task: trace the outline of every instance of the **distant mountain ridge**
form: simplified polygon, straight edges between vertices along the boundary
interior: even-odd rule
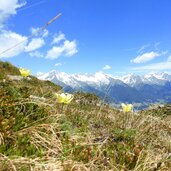
[[[117,102],[140,103],[149,103],[160,102],[162,101],[167,103],[171,102],[171,74],[169,74],[164,72],[160,73],[156,73],[152,72],[141,76],[133,74],[130,74],[119,77],[106,74],[102,72],[98,72],[94,74],[68,74],[64,72],[60,72],[54,70],[47,73],[36,76],[42,80],[48,80],[53,82],[58,85],[63,86],[64,90],[71,92],[74,91],[82,91],[87,92],[94,93],[101,97],[108,97],[112,100]]]

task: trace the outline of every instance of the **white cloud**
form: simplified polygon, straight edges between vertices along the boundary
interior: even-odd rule
[[[76,41],[75,40],[73,41],[65,40],[63,44],[64,45],[59,46],[55,46],[47,52],[46,58],[49,59],[55,59],[59,57],[60,56],[72,56],[78,52],[77,47]]]
[[[64,43],[64,47],[63,45],[64,49],[65,56],[72,56],[78,52],[77,48],[77,44],[75,40],[74,41],[70,41],[66,40]]]
[[[33,57],[43,58],[44,56],[44,54],[38,51],[33,51],[35,52],[30,52],[29,55]]]
[[[169,62],[171,62],[171,55],[170,55],[167,60]]]
[[[156,52],[152,51],[153,52],[148,52],[143,54],[136,57],[135,59],[131,60],[131,62],[136,63],[145,63],[152,60],[153,59],[161,55],[163,55]]]
[[[63,64],[59,63],[56,63],[55,66],[61,66]]]
[[[52,44],[56,44],[60,42],[61,41],[66,39],[65,36],[66,35],[60,32],[59,34],[55,35],[53,40],[52,43]]]
[[[16,10],[21,7],[25,5],[26,3],[27,2],[19,3],[19,0],[0,0],[0,28],[2,28],[4,23],[11,15],[15,15],[16,14]]]
[[[28,38],[26,37],[11,31],[6,31],[4,30],[0,32],[0,58],[7,58],[16,56],[22,53],[23,52],[32,52],[28,54],[31,56],[38,57],[43,57],[45,56],[41,53],[36,51],[37,52],[33,52],[32,51],[33,51],[42,47],[45,43],[43,39],[41,38],[36,38],[32,39],[28,44]],[[9,51],[6,51],[7,50]],[[4,52],[5,51],[7,52]],[[5,53],[2,53],[3,52]]]
[[[171,61],[164,61],[166,62],[155,63],[148,65],[137,67],[131,69],[134,70],[141,71],[148,70],[159,70],[157,71],[162,70],[171,70]]]
[[[49,59],[55,59],[62,55],[62,54],[64,50],[63,51],[63,47],[58,47],[54,46],[53,48],[52,46],[52,50],[51,48],[47,53],[46,58]]]
[[[20,43],[22,44],[20,44],[14,48],[5,53],[0,55],[0,58],[7,58],[16,56],[23,52],[25,47],[27,43],[27,37],[21,35],[11,31],[6,31],[4,30],[0,32],[0,53],[1,53],[6,50],[10,48],[19,43]],[[21,43],[22,41],[23,43]]]
[[[43,31],[39,32],[41,28],[36,28],[32,27],[31,30],[31,34],[37,37],[35,38],[34,38],[29,41],[27,37],[14,32],[5,30],[5,22],[10,16],[18,14],[17,13],[17,9],[25,5],[27,1],[23,0],[0,0],[0,58],[7,58],[16,56],[23,52],[28,52],[30,56],[37,57],[43,57],[51,59],[55,59],[59,57],[60,56],[72,56],[78,52],[77,48],[77,44],[75,40],[74,41],[70,41],[65,38],[65,34],[61,32],[53,38],[52,43],[52,44],[56,44],[60,43],[60,45],[56,45],[52,47],[47,51],[46,55],[36,50],[40,48],[44,45],[45,45],[45,40],[43,39],[49,35],[49,34],[48,30],[44,29]],[[2,52],[6,51],[8,49],[12,49],[8,51],[2,54]],[[34,4],[37,5],[39,4]]]
[[[41,38],[33,38],[25,48],[26,53],[27,52],[30,52],[40,48],[44,45],[45,45],[45,41]]]
[[[108,70],[112,68],[110,67],[112,66],[106,65],[101,69],[106,70]]]
[[[27,3],[23,0],[22,2],[18,0],[0,0],[0,38],[0,58],[7,58],[16,56],[23,52],[24,52],[24,48],[28,42],[27,37],[14,32],[13,31],[5,30],[5,23],[9,18],[10,16],[18,14],[17,13],[17,9],[25,5]],[[12,49],[5,52],[3,52],[7,50],[8,49]],[[12,48],[13,47],[15,48]]]

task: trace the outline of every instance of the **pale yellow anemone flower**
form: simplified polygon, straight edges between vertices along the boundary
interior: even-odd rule
[[[20,74],[24,77],[28,77],[30,75],[31,71],[23,68],[19,68]]]
[[[73,100],[74,96],[74,95],[67,93],[63,93],[61,94],[55,93],[55,95],[57,99],[58,103],[68,104]]]
[[[122,103],[121,105],[124,112],[132,112],[133,110],[133,105],[131,104],[126,104]]]

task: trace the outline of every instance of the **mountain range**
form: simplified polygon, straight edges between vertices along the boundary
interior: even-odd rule
[[[64,72],[61,72],[54,70],[44,74],[39,74],[37,77],[42,80],[48,80],[53,82],[63,87],[64,90],[68,92],[79,91],[94,93],[99,96],[106,99],[111,102],[115,103],[119,103],[123,102],[128,103],[137,103],[146,104],[160,102],[167,103],[171,103],[171,74],[163,72],[157,73],[152,72],[144,75],[140,75],[130,74],[122,76],[113,76],[102,72],[98,72],[94,74],[68,74]]]

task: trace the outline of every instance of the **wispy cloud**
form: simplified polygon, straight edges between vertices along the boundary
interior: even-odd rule
[[[29,55],[33,57],[43,58],[44,56],[44,54],[38,51],[33,51],[35,52],[30,52]]]
[[[157,42],[153,43],[148,43],[141,45],[143,46],[133,48],[125,49],[127,51],[135,51],[140,55],[149,51],[159,51],[159,47],[161,43],[160,42]]]
[[[18,12],[21,11],[32,8],[33,7],[35,7],[44,3],[45,3],[45,0],[43,0],[32,4],[19,9]]]
[[[159,42],[156,42],[154,45],[155,50],[158,50],[158,46],[162,43]]]
[[[131,60],[131,62],[136,63],[145,63],[150,61],[156,58],[157,57],[164,55],[165,55],[169,52],[165,51],[159,53],[159,52],[150,51],[152,52],[148,52],[141,54],[143,55],[139,55],[135,58]]]
[[[149,44],[146,44],[140,47],[138,51],[138,53],[143,53],[146,48],[151,46],[151,44],[147,43]]]
[[[107,65],[106,65],[101,69],[106,70],[110,70],[111,68],[111,66]]]
[[[138,71],[149,71],[158,70],[156,71],[165,70],[171,70],[171,57],[170,55],[166,61],[165,61],[151,64],[138,67],[131,68],[133,69],[131,70]],[[161,54],[165,54],[168,52],[164,52]]]
[[[59,63],[56,63],[55,66],[61,66],[63,64]]]
[[[171,70],[171,61],[164,61],[166,62],[155,63],[148,65],[141,66],[139,67],[135,67],[131,69],[133,70],[142,71],[146,71],[144,70],[148,71],[159,70],[157,71],[164,70]]]

